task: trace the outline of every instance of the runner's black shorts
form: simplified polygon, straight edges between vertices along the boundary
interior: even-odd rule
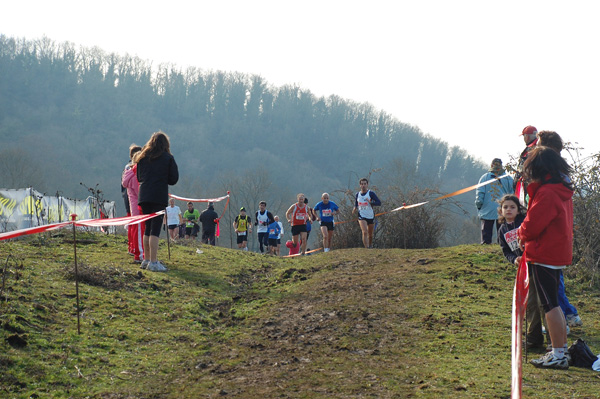
[[[198,237],[199,227],[198,225],[194,225],[193,227],[186,227],[185,232],[186,235],[189,236]]]
[[[307,226],[305,225],[294,225],[296,226],[292,226],[291,231],[292,232],[292,236],[294,236],[298,235],[303,232],[307,232]]]
[[[334,222],[325,222],[321,221],[320,224],[321,227],[327,227],[328,232],[329,231],[333,231],[334,229]]]
[[[366,221],[368,225],[374,224],[374,218],[365,218],[361,216],[359,216],[358,219],[360,220],[364,220]]]
[[[237,238],[237,244],[241,244],[246,241],[247,241],[247,233],[240,235],[238,233]]]
[[[168,225],[168,229],[170,230],[173,230],[177,228],[178,226],[178,224],[171,224],[173,225]]]
[[[269,238],[268,241],[268,245],[272,247],[276,247],[277,245],[277,239],[275,239]]]

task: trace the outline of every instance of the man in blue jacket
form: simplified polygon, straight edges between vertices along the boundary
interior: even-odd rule
[[[481,221],[481,244],[492,244],[493,230],[495,222],[497,229],[498,210],[498,200],[506,194],[513,194],[513,181],[512,177],[508,176],[476,189],[476,197],[475,204],[478,210],[478,215]],[[479,183],[498,178],[505,174],[501,159],[495,158],[492,162],[489,171],[480,178]]]

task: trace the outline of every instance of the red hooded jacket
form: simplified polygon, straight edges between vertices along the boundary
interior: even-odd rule
[[[526,261],[556,266],[570,265],[572,261],[573,227],[573,204],[572,200],[573,192],[561,183],[551,183],[543,184],[535,182],[529,184],[527,190],[530,197],[527,215],[518,231],[518,236],[525,244]]]

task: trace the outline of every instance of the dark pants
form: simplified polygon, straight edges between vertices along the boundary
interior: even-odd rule
[[[207,244],[211,244],[209,245],[215,246],[215,232],[214,230],[212,231],[204,231],[203,230],[201,239],[202,243]]]
[[[490,244],[492,243],[493,233],[494,224],[496,223],[496,231],[499,227],[499,225],[498,225],[496,220],[487,220],[481,219],[481,244]]]
[[[265,233],[258,233],[258,239],[260,251],[262,254],[264,251],[264,247],[267,247],[268,249],[268,232],[263,232]]]
[[[544,343],[544,337],[542,331],[542,325],[545,321],[542,310],[536,286],[532,265],[528,263],[529,285],[529,292],[527,302],[526,318],[528,323],[527,334],[527,342],[536,346],[542,346]]]

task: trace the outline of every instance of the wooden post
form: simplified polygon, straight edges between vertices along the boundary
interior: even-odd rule
[[[76,243],[76,229],[75,222],[77,215],[75,214],[71,214],[72,225],[73,231],[74,256],[75,275],[76,291],[76,297],[77,319],[77,330],[79,335],[81,334],[80,329],[80,303],[79,299],[78,276],[77,256]]]

